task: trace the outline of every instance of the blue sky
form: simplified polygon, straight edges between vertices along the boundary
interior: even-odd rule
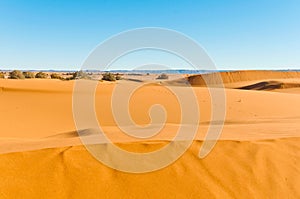
[[[204,47],[219,69],[300,69],[300,0],[251,0],[204,1],[200,0],[192,1],[169,1],[163,0],[141,1],[113,1],[47,0],[0,0],[0,69],[78,69],[91,51],[101,42],[113,35],[129,29],[145,27],[159,27],[171,29],[181,32],[192,38]]]

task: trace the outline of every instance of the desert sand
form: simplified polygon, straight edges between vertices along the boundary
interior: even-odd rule
[[[1,171],[0,198],[148,198],[300,198],[300,82],[300,72],[249,71],[221,72],[224,83],[226,96],[226,115],[221,137],[209,155],[203,159],[199,159],[197,155],[210,125],[214,125],[211,121],[211,104],[210,95],[201,75],[191,76],[187,79],[191,84],[197,97],[200,113],[199,127],[191,147],[178,160],[167,167],[157,171],[140,174],[126,173],[109,168],[95,159],[82,144],[76,130],[72,110],[72,96],[74,81],[46,80],[18,80],[0,79],[0,167]],[[114,120],[110,105],[113,90],[117,84],[142,84],[134,81],[121,80],[116,83],[99,82],[95,96],[95,108],[99,123],[108,137],[121,148],[134,152],[146,152],[153,151],[164,146],[172,140],[180,125],[180,105],[177,99],[164,85],[174,86],[179,92],[186,93],[186,87],[179,85],[185,81],[152,82],[138,89],[130,100],[129,107],[132,118],[138,125],[146,125],[151,121],[148,112],[150,106],[159,103],[164,107],[168,116],[164,127],[160,133],[147,140],[138,140],[122,133]],[[84,136],[95,137],[92,129],[82,129]]]

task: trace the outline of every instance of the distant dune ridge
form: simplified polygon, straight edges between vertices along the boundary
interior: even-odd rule
[[[261,80],[270,79],[287,79],[300,78],[300,72],[296,71],[278,71],[256,70],[250,71],[252,70],[248,71],[233,71],[214,73],[195,75],[189,76],[188,79],[189,83],[193,86],[205,86],[206,84],[205,79],[207,79],[209,83],[213,84],[218,83],[219,83],[218,75],[220,75],[222,80],[225,85],[231,83],[232,83]]]
[[[217,125],[211,119],[211,106],[210,95],[204,81],[203,76],[210,78],[211,82],[215,82],[215,74],[194,75],[175,80],[146,82],[147,86],[142,87],[136,91],[130,100],[129,107],[132,119],[138,124],[143,125],[150,123],[148,112],[153,103],[163,105],[168,116],[162,132],[146,140],[135,139],[123,133],[116,125],[111,108],[111,98],[115,85],[123,83],[140,85],[143,81],[124,80],[114,83],[100,82],[95,92],[95,111],[104,134],[116,144],[126,150],[133,152],[149,152],[165,146],[174,138],[180,125],[181,112],[178,100],[164,85],[173,86],[184,95],[187,89],[183,86],[190,82],[197,98],[200,114],[198,130],[192,145],[181,158],[169,166],[158,171],[142,174],[133,174],[121,172],[106,166],[95,159],[82,144],[75,127],[72,110],[72,94],[74,81],[64,81],[47,79],[43,80],[38,79],[22,80],[0,79],[0,167],[1,171],[0,198],[148,198],[296,198],[300,198],[300,86],[300,72],[284,71],[234,71],[220,73],[224,84],[226,96],[226,114],[224,126],[220,139],[209,155],[203,159],[198,159],[198,153],[210,125]],[[81,129],[81,135],[89,138],[92,144],[98,133],[96,129]],[[101,143],[106,147],[110,143]],[[111,155],[107,148],[106,155]]]
[[[265,90],[282,89],[294,88],[298,88],[300,87],[300,83],[288,83],[277,81],[264,81],[257,83],[246,86],[238,87],[238,89],[253,90]]]

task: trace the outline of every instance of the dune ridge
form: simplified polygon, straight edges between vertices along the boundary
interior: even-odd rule
[[[232,71],[213,73],[189,76],[188,79],[189,83],[194,86],[204,86],[206,85],[205,80],[206,78],[211,85],[219,83],[217,78],[219,74],[224,84],[231,83],[241,82],[246,81],[260,80],[269,79],[283,79],[300,78],[300,72],[296,71],[278,71],[258,70],[248,70],[244,71]]]
[[[281,89],[298,88],[300,87],[300,84],[298,83],[288,83],[277,81],[264,81],[257,83],[245,86],[243,86],[236,89],[253,90],[268,90]]]

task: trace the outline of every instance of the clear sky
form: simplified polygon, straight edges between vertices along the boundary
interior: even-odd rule
[[[142,1],[125,0],[121,1],[105,0],[92,1],[73,0],[0,0],[0,69],[78,69],[91,51],[101,42],[113,35],[129,29],[144,27],[160,27],[172,29],[183,33],[192,38],[202,45],[220,69],[300,69],[300,0],[219,0],[171,1],[162,0]]]

